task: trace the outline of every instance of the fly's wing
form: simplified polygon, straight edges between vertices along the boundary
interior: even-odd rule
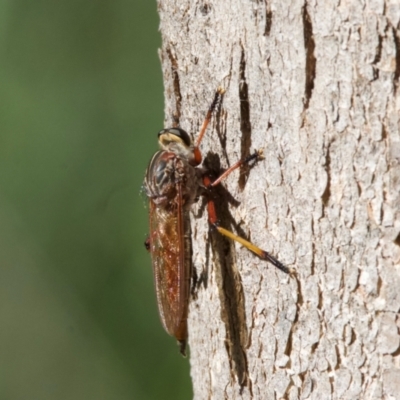
[[[185,237],[189,224],[188,217],[184,214],[182,202],[182,191],[179,183],[176,196],[168,208],[158,207],[150,198],[150,247],[158,306],[161,320],[166,331],[180,341],[184,342],[187,336],[187,319],[190,276],[190,262],[188,241]]]

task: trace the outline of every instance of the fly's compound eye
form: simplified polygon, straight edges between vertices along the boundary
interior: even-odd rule
[[[168,146],[171,142],[175,142],[182,143],[185,147],[190,147],[191,143],[191,141],[190,137],[187,132],[180,128],[170,128],[162,130],[158,133],[158,137],[160,144],[164,147],[168,147]]]

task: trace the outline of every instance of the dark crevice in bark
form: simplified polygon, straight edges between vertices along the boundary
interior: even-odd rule
[[[311,275],[314,275],[315,271],[315,265],[316,251],[316,247],[314,242],[313,240],[311,245],[312,247],[312,253],[311,251],[312,256],[311,260],[310,271]],[[315,237],[316,232],[315,231],[315,221],[313,217],[311,220],[311,229],[313,237]]]
[[[313,36],[311,19],[308,13],[306,3],[303,8],[303,18],[304,40],[305,50],[306,54],[305,73],[305,93],[304,104],[305,110],[308,109],[309,104],[314,86],[314,81],[316,73],[316,59],[314,54],[315,48],[315,44]]]
[[[395,239],[394,242],[397,246],[400,246],[400,232]]]
[[[377,282],[377,288],[376,292],[377,296],[378,296],[382,295],[381,291],[383,286],[383,282],[382,278],[378,275]],[[383,296],[385,295],[384,293]]]
[[[251,136],[250,107],[248,93],[248,85],[246,79],[246,69],[245,54],[243,46],[242,48],[241,57],[240,61],[239,74],[240,79],[239,86],[240,112],[240,129],[242,134],[241,139],[241,159],[245,159],[250,155],[251,141]],[[239,188],[243,190],[249,175],[249,168],[248,164],[243,164],[240,168]]]
[[[269,36],[272,24],[272,13],[269,0],[266,0],[265,3],[265,9],[266,7],[265,16],[265,23],[264,36]]]
[[[227,128],[226,124],[227,118],[227,111],[222,108],[222,104],[224,95],[222,95],[221,100],[218,106],[215,111],[214,117],[215,121],[215,129],[220,143],[223,156],[228,161],[227,144]]]
[[[378,66],[376,65],[380,62],[381,58],[382,48],[383,38],[380,34],[378,37],[378,43],[376,51],[376,54],[372,64],[373,66],[373,70],[374,80],[380,79],[379,78],[379,74],[380,70]]]
[[[327,180],[326,187],[322,196],[322,200],[325,207],[327,207],[330,199],[331,193],[331,167],[330,148],[330,144],[329,144],[327,149],[326,156],[326,161],[325,168],[327,175]]]
[[[399,357],[400,355],[400,345],[396,350],[391,353],[391,356],[394,357]]]
[[[376,53],[375,57],[373,61],[373,64],[376,64],[380,62],[381,58],[382,49],[382,45],[383,39],[381,35],[379,35],[378,43],[376,51]]]
[[[173,87],[175,98],[175,111],[173,116],[174,122],[173,126],[179,126],[180,122],[181,110],[182,97],[180,87],[180,81],[178,71],[178,64],[177,59],[172,53],[171,48],[167,47],[166,51],[170,61],[171,65],[171,72],[173,80]]]
[[[395,56],[396,61],[396,65],[394,75],[394,82],[396,86],[396,88],[399,86],[400,82],[400,34],[398,30],[394,28],[393,29],[393,35],[395,44],[396,52],[396,58]]]
[[[284,352],[284,354],[288,356],[289,358],[288,364],[287,367],[290,368],[291,366],[291,361],[290,357],[292,350],[293,332],[293,328],[289,331],[289,335],[288,338]],[[292,326],[293,327],[293,324]]]

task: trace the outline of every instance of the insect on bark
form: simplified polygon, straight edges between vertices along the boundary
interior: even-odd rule
[[[151,254],[159,313],[163,326],[168,333],[176,338],[180,346],[180,352],[185,355],[187,335],[187,323],[191,276],[191,251],[189,211],[192,205],[201,194],[207,196],[207,206],[209,223],[221,234],[241,244],[261,258],[271,263],[286,274],[291,271],[274,257],[246,240],[219,226],[213,199],[209,194],[213,188],[240,166],[262,158],[262,151],[257,151],[248,157],[235,163],[213,182],[208,173],[199,167],[202,161],[202,157],[199,147],[213,113],[220,103],[224,90],[218,87],[195,143],[190,138],[187,132],[177,127],[161,130],[158,134],[158,139],[161,150],[155,153],[148,166],[144,181],[144,190],[149,200],[150,234],[144,245]]]

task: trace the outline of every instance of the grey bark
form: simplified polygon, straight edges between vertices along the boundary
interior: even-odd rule
[[[248,238],[297,271],[293,277],[287,276],[242,248],[217,237],[209,228],[201,200],[192,215],[193,265],[198,277],[190,305],[189,324],[190,363],[195,399],[400,399],[400,118],[400,31],[400,6],[397,0],[343,1],[232,0],[228,1],[159,0],[162,41],[161,57],[165,87],[165,127],[176,122],[194,135],[198,131],[216,87],[223,86],[226,90],[221,110],[214,119],[202,146],[203,155],[226,167],[255,149],[264,148],[265,159],[252,168],[231,175],[220,190],[221,224]]]

